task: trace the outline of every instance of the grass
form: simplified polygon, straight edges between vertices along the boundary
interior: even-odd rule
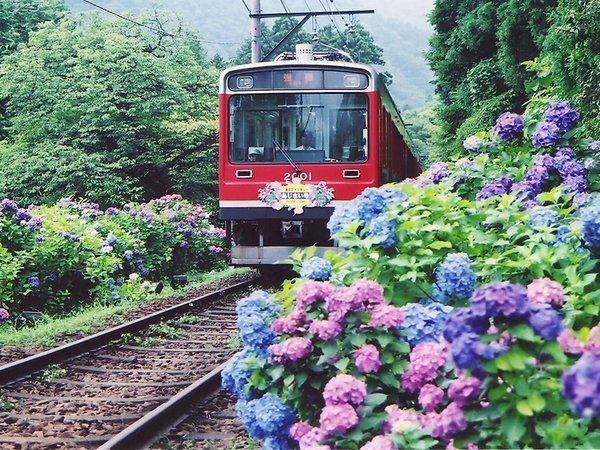
[[[160,295],[150,294],[143,301],[137,301],[124,299],[119,305],[94,304],[83,308],[64,317],[57,318],[47,317],[38,321],[32,326],[16,329],[7,323],[0,325],[0,346],[12,346],[33,345],[45,347],[54,347],[59,337],[82,333],[87,334],[97,331],[116,316],[120,316],[142,305],[158,298],[171,296],[177,298],[185,296],[186,292],[194,288],[228,277],[245,273],[250,270],[246,268],[230,268],[222,271],[188,275],[189,283],[185,286],[176,290],[166,285]]]

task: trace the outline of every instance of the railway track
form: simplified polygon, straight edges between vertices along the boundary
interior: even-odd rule
[[[248,280],[221,291],[195,298],[64,346],[0,366],[0,412],[0,449],[126,449],[147,448],[161,435],[186,418],[188,409],[201,400],[208,401],[219,396],[220,370],[236,350],[231,344],[237,335],[235,302],[255,280]],[[217,431],[202,435],[200,439],[226,440],[236,436],[230,432],[221,434]],[[217,411],[208,415],[229,418],[230,412]],[[227,448],[224,443],[199,448]]]

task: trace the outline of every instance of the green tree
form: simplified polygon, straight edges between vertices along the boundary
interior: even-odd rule
[[[46,202],[64,195],[79,196],[108,205],[136,199],[145,200],[175,191],[185,185],[188,178],[191,185],[211,185],[210,189],[195,196],[212,195],[216,190],[216,70],[207,64],[194,39],[186,40],[166,33],[153,33],[129,22],[113,22],[93,16],[83,24],[70,16],[57,23],[47,22],[31,35],[28,44],[6,58],[0,68],[0,97],[6,102],[7,142],[0,156],[0,192],[23,202]],[[49,158],[48,172],[72,172],[72,180],[66,174],[56,191],[49,192],[42,186],[43,180],[30,173],[45,163],[45,152],[56,157]],[[97,174],[85,180],[76,180],[83,168]],[[67,159],[59,156],[62,151],[72,156]],[[155,23],[146,21],[156,29],[162,29]],[[87,161],[94,161],[94,169],[90,168]],[[27,186],[18,176],[29,180]]]
[[[491,127],[496,117],[506,110],[522,112],[527,98],[526,85],[534,76],[524,68],[523,62],[539,55],[545,37],[548,32],[547,14],[556,7],[557,0],[492,0],[488,1],[462,0],[445,1],[437,0],[431,16],[435,32],[430,40],[431,49],[427,54],[427,58],[436,77],[436,88],[440,101],[437,111],[441,128],[441,140],[433,142],[437,154],[447,156],[458,149],[463,139],[475,131]]]
[[[30,0],[26,1],[18,0],[3,0],[0,3],[0,59],[5,55],[14,51],[20,43],[26,42],[31,31],[35,30],[40,23],[52,20],[56,20],[68,12],[68,10],[63,0]]]

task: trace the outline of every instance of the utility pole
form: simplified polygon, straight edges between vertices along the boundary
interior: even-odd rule
[[[252,20],[251,37],[251,62],[255,63],[269,60],[311,17],[326,15],[341,15],[346,14],[350,15],[363,14],[372,14],[375,10],[355,10],[335,11],[315,12],[277,13],[261,13],[260,0],[252,0],[252,7],[249,16]],[[293,16],[304,16],[304,18],[284,37],[282,41],[261,60],[260,55],[260,47],[261,33],[260,22],[261,18],[290,17]]]
[[[252,9],[250,15],[252,19],[251,32],[251,62],[256,63],[260,61],[261,33],[261,15],[260,17],[261,9],[260,0],[252,0]]]

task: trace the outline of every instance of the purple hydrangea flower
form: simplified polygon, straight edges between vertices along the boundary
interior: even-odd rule
[[[600,352],[586,353],[570,368],[565,371],[561,377],[562,387],[562,394],[569,402],[574,413],[580,416],[588,418],[595,417],[600,415],[600,372],[597,367],[600,367]]]
[[[314,256],[305,261],[302,266],[300,273],[301,277],[319,281],[323,281],[328,280],[331,274],[332,268],[331,264],[326,260],[320,257]]]
[[[513,181],[507,177],[499,177],[499,178],[492,180],[481,188],[481,189],[476,195],[476,200],[484,200],[495,196],[499,196],[510,192],[513,185]]]
[[[482,381],[475,377],[468,377],[463,375],[452,382],[448,389],[448,397],[458,405],[465,406],[477,399],[482,391]]]
[[[525,287],[519,284],[515,284],[505,281],[506,282],[490,283],[479,288],[474,292],[469,301],[471,310],[477,315],[490,318],[499,316],[507,318],[516,317],[520,317],[526,313],[527,300],[527,291]]]
[[[362,373],[374,373],[378,371],[381,366],[380,355],[378,349],[372,344],[365,344],[354,352],[354,360],[357,370]]]
[[[340,404],[328,405],[323,408],[320,415],[320,428],[329,436],[338,433],[345,433],[349,430],[357,425],[359,421],[359,417],[354,409],[350,404],[344,403]]]
[[[39,288],[40,284],[40,281],[38,277],[36,276],[29,276],[27,280],[31,288],[35,289]]]
[[[469,370],[473,375],[478,377],[483,375],[480,364],[482,360],[491,360],[507,350],[506,347],[496,344],[487,344],[481,341],[479,334],[470,333],[466,333],[457,337],[451,344],[451,351],[452,359],[456,367],[463,370]]]
[[[468,137],[464,140],[462,144],[464,149],[471,151],[475,151],[479,149],[484,143],[483,139],[480,138],[475,135],[473,135]]]
[[[564,327],[560,314],[548,303],[530,303],[529,305],[527,317],[527,323],[532,327],[535,332],[545,340],[555,340],[561,333]]]
[[[354,280],[349,288],[352,295],[355,300],[364,306],[365,309],[370,310],[375,306],[385,303],[384,290],[382,286],[377,282],[363,278]]]
[[[449,342],[453,342],[458,337],[463,334],[468,333],[482,334],[486,332],[490,325],[489,318],[483,315],[477,314],[469,307],[456,309],[451,313],[445,325],[443,332],[444,339]]]
[[[475,275],[472,268],[472,262],[465,253],[456,253],[447,255],[443,262],[439,265],[435,272],[434,298],[440,301],[444,301],[449,297],[463,298],[468,297],[472,294],[475,283]]]
[[[383,432],[388,434],[392,433],[394,429],[400,428],[405,429],[416,429],[420,426],[418,416],[414,410],[410,410],[400,409],[398,405],[394,404],[386,406],[385,411],[388,414],[383,426]]]
[[[547,147],[554,145],[558,139],[560,134],[560,129],[555,123],[551,122],[543,121],[536,128],[532,136],[532,143],[536,148]]]
[[[579,119],[580,115],[579,113],[571,108],[568,102],[557,102],[551,104],[549,108],[543,113],[543,121],[554,123],[559,129],[562,132],[568,131],[574,127]]]
[[[507,142],[521,134],[523,130],[524,124],[523,118],[518,114],[509,112],[505,112],[499,116],[494,127],[492,129],[491,134],[500,138],[501,141]]]
[[[17,203],[7,198],[6,198],[1,201],[0,202],[0,211],[4,210],[8,210],[14,212],[15,212],[19,209]]]
[[[328,381],[324,388],[323,395],[326,405],[336,405],[349,403],[358,406],[362,404],[367,394],[367,388],[366,383],[348,374],[339,374]]]
[[[464,414],[460,406],[453,402],[448,405],[440,414],[431,413],[434,419],[430,422],[431,433],[431,437],[447,440],[467,428],[467,423],[465,419]]]
[[[3,321],[8,320],[10,317],[9,311],[4,308],[0,307],[0,322]]]

